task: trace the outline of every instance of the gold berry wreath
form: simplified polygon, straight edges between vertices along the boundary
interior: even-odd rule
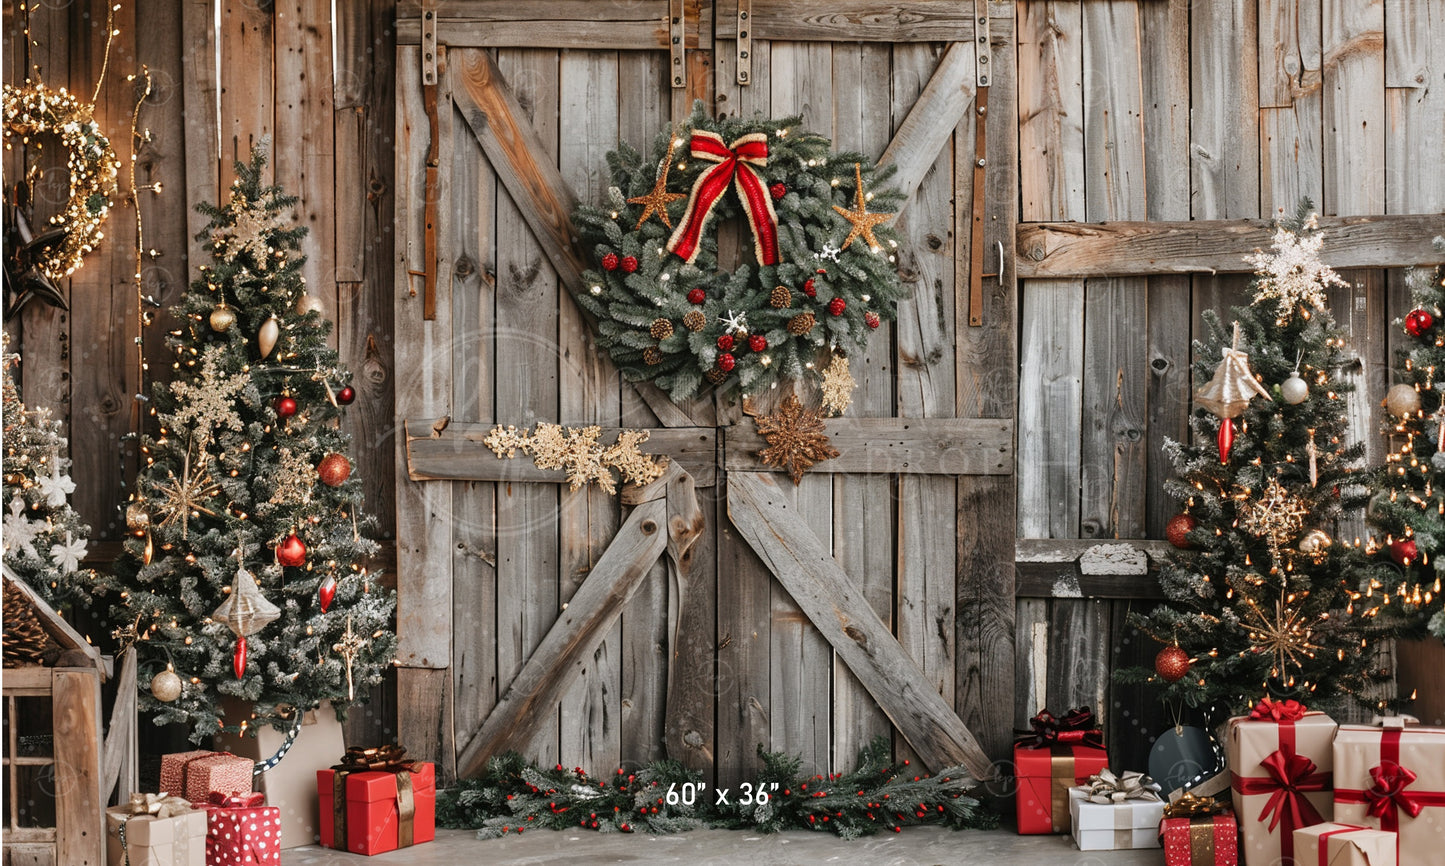
[[[4,86],[4,132],[6,149],[13,148],[14,138],[30,146],[37,137],[48,134],[56,135],[67,152],[69,198],[64,210],[50,217],[51,225],[64,229],[64,234],[40,252],[35,264],[45,276],[53,280],[63,279],[80,266],[84,257],[103,237],[101,227],[108,214],[115,189],[119,162],[109,140],[93,118],[93,106],[63,89],[51,90],[41,83],[27,83],[24,87]]]
[[[573,216],[580,235],[597,268],[586,272],[577,301],[597,320],[598,341],[629,379],[652,381],[677,400],[694,396],[706,383],[747,394],[779,382],[819,378],[824,368],[863,348],[872,330],[894,317],[903,289],[896,268],[897,235],[884,224],[903,200],[899,191],[872,188],[884,178],[861,153],[831,153],[829,139],[797,128],[801,119],[711,119],[698,109],[683,127],[660,131],[647,158],[625,144],[607,155],[612,181],[605,207],[581,206]],[[732,270],[720,269],[715,226],[733,219],[751,243],[751,259]]]

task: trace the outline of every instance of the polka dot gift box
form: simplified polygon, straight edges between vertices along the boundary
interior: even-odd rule
[[[206,841],[206,866],[280,866],[281,855],[280,809],[276,807],[264,805],[264,795],[259,793],[236,794],[230,795],[213,792],[206,807],[208,822]]]

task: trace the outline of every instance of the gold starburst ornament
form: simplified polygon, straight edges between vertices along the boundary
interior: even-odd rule
[[[840,452],[833,448],[825,431],[824,419],[818,410],[804,408],[796,395],[789,395],[774,414],[756,417],[757,430],[769,446],[760,452],[759,456],[765,465],[785,469],[796,485],[807,470],[819,462],[838,457]]]
[[[188,539],[188,524],[190,519],[203,513],[213,517],[217,513],[203,504],[222,490],[204,467],[194,476],[191,470],[191,456],[189,448],[184,458],[182,475],[178,479],[173,472],[168,472],[168,481],[155,484],[155,491],[161,496],[155,506],[162,516],[156,526],[163,528],[177,520],[181,522],[183,540]]]
[[[1252,599],[1246,599],[1247,608],[1241,621],[1241,626],[1246,629],[1251,646],[1246,652],[1268,652],[1274,656],[1274,676],[1287,679],[1287,669],[1291,666],[1302,670],[1304,660],[1313,658],[1320,646],[1312,642],[1312,630],[1309,618],[1302,612],[1289,606],[1282,595],[1276,602],[1272,614],[1268,614]]]

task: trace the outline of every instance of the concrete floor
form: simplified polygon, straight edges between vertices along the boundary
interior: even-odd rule
[[[418,866],[458,866],[470,864],[537,866],[562,863],[574,866],[601,864],[687,864],[691,866],[726,866],[731,863],[752,866],[806,866],[833,863],[861,866],[950,866],[954,864],[988,864],[992,866],[1139,866],[1162,863],[1161,850],[1079,852],[1067,836],[1019,836],[1009,830],[957,832],[935,827],[911,827],[898,834],[878,835],[846,843],[831,834],[795,831],[766,835],[743,831],[707,830],[657,837],[634,834],[607,834],[544,830],[480,842],[473,831],[438,830],[435,842],[368,858],[309,846],[284,851],[283,866],[357,866],[361,864],[414,864]]]

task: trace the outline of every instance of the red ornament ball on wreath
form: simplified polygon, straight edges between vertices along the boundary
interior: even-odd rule
[[[1187,533],[1195,529],[1199,523],[1193,515],[1186,513],[1179,513],[1170,518],[1166,525],[1165,531],[1166,537],[1170,544],[1177,548],[1186,550],[1194,548],[1187,538]]]
[[[356,392],[354,388],[348,385],[339,390],[336,395],[337,401],[340,405],[349,405],[353,403],[356,397]]]
[[[735,338],[731,335],[725,334],[718,337],[717,342],[718,349],[724,352],[729,352],[735,347]]]
[[[1401,538],[1388,545],[1389,554],[1394,562],[1402,567],[1407,567],[1412,563],[1419,560],[1419,551],[1416,542],[1411,538]]]
[[[734,356],[728,353],[724,353],[719,356],[717,360],[717,364],[718,368],[725,372],[729,372],[733,370],[736,364]]]
[[[749,336],[748,343],[749,349],[755,352],[760,352],[765,350],[768,345],[767,340],[761,335],[755,335]]]
[[[810,298],[816,298],[817,293],[816,286],[816,282],[814,278],[808,278],[803,285],[803,292]]]
[[[1428,311],[1418,308],[1409,312],[1404,319],[1404,326],[1407,332],[1413,336],[1420,337],[1433,326],[1433,316]]]
[[[620,266],[625,273],[634,273],[638,268],[638,260],[633,256],[626,256],[621,259]]]
[[[864,314],[864,318],[866,325],[871,329],[877,329],[881,324],[881,317],[876,313],[871,311]]]
[[[781,199],[786,194],[787,190],[786,186],[781,183],[774,183],[768,188],[773,199]]]
[[[829,302],[828,309],[831,315],[836,316],[841,316],[846,308],[846,303],[844,299],[840,297],[835,297]]]
[[[282,396],[275,401],[275,411],[279,418],[286,419],[295,415],[298,410],[298,404],[296,400],[289,396]]]
[[[688,293],[687,298],[690,303],[696,305],[700,305],[704,303],[706,299],[706,294],[704,290],[700,288],[693,288]]]
[[[614,253],[607,253],[602,256],[601,263],[603,268],[608,271],[616,270],[619,265],[619,257]]]
[[[332,453],[324,457],[318,467],[318,476],[323,483],[331,487],[338,487],[348,479],[353,467],[348,458],[342,454]]]
[[[291,533],[277,545],[275,552],[277,561],[281,565],[287,567],[299,567],[305,564],[307,552],[306,545],[295,533]]]
[[[1171,645],[1163,648],[1155,658],[1155,672],[1164,680],[1171,683],[1176,682],[1186,676],[1191,666],[1191,661],[1187,653],[1179,647]]]

